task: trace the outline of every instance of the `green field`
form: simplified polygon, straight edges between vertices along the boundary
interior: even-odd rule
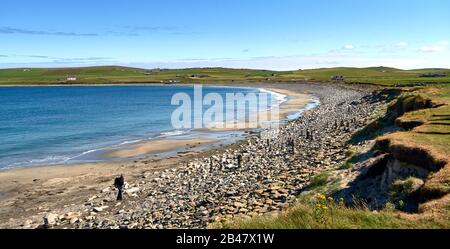
[[[431,69],[405,70],[383,67],[359,68],[333,68],[287,71],[253,70],[247,69],[207,68],[173,69],[145,69],[116,66],[102,66],[98,67],[68,68],[30,68],[0,69],[0,85],[52,84],[103,84],[126,83],[207,83],[244,82],[286,82],[309,81],[330,81],[331,76],[340,75],[345,76],[345,83],[365,83],[383,85],[391,85],[417,83],[450,83],[450,69]],[[67,81],[67,76],[76,76],[77,81]],[[425,77],[425,74],[433,74],[434,77]]]

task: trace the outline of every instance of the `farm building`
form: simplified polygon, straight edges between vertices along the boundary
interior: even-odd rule
[[[67,81],[76,81],[77,79],[77,77],[75,76],[67,76]]]

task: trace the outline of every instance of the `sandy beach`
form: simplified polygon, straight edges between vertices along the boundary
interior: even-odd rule
[[[284,102],[277,108],[267,111],[261,111],[250,116],[247,121],[240,121],[216,124],[210,124],[210,127],[206,128],[198,129],[195,130],[202,131],[222,131],[245,130],[249,130],[259,128],[264,128],[265,125],[271,122],[276,122],[282,120],[286,120],[289,115],[297,112],[305,107],[309,103],[311,103],[313,96],[306,94],[286,89],[278,88],[266,88],[265,89],[279,94],[283,94],[289,98]]]
[[[111,185],[114,177],[120,174],[126,175],[126,180],[132,182],[151,172],[178,166],[184,162],[202,156],[213,154],[212,145],[221,142],[214,139],[201,137],[192,139],[166,139],[156,140],[135,144],[129,147],[108,152],[106,156],[125,159],[95,163],[42,166],[12,169],[0,171],[0,226],[8,226],[6,222],[12,222],[11,218],[20,219],[33,216],[41,217],[43,213],[56,209],[66,208],[75,203],[83,202],[87,197]],[[249,84],[245,86],[258,87],[264,86],[272,91],[286,95],[292,98],[280,105],[280,117],[285,118],[288,114],[293,113],[304,107],[309,102],[310,96],[302,92],[296,91],[292,84],[286,84],[282,86],[262,84]],[[184,152],[165,158],[155,158],[153,155],[176,150]],[[126,159],[137,155],[140,159]],[[202,150],[192,148],[202,147]],[[218,148],[223,149],[228,147]]]

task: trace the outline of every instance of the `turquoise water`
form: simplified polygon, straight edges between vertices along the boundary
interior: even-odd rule
[[[0,168],[68,163],[77,162],[98,150],[158,137],[174,135],[191,132],[188,130],[174,130],[171,125],[171,114],[178,107],[171,105],[172,94],[183,92],[193,96],[193,87],[189,86],[66,86],[64,87],[5,87],[0,89]],[[218,93],[223,96],[227,93],[242,93],[259,92],[259,89],[222,87],[203,87],[203,95],[212,92]]]

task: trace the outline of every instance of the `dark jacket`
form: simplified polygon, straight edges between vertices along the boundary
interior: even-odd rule
[[[114,186],[119,189],[123,188],[124,184],[124,177],[122,176],[118,177],[116,177],[114,182]]]

